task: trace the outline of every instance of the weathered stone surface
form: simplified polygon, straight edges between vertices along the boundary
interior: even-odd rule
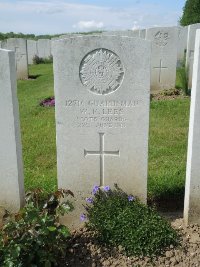
[[[194,56],[193,76],[192,85],[191,105],[190,110],[190,122],[189,126],[188,149],[187,162],[186,179],[185,199],[184,210],[184,219],[186,224],[191,223],[196,223],[200,224],[200,172],[199,168],[200,156],[200,30],[198,30],[196,36],[196,42]]]
[[[8,38],[7,41],[6,46],[8,50],[11,50],[15,52],[15,56],[17,75],[17,79],[27,79],[28,77],[28,66],[27,47],[27,40],[26,40],[22,38]]]
[[[33,40],[27,40],[27,44],[28,60],[28,64],[33,64],[33,58],[36,56],[38,56],[37,41]]]
[[[143,39],[146,39],[146,29],[141,29],[139,33],[139,37]]]
[[[123,30],[119,31],[111,31],[103,32],[100,34],[108,36],[109,35],[123,36],[134,37],[139,37],[139,31],[127,30]]]
[[[51,40],[47,39],[39,39],[37,42],[38,56],[41,58],[49,58],[51,55]]]
[[[1,42],[0,40],[0,48],[5,49],[7,48],[7,41],[6,40],[2,40]]]
[[[13,51],[4,50],[0,49],[0,95],[1,93],[0,102],[0,123],[1,127],[0,136],[0,205],[13,212],[16,212],[23,205],[24,197],[23,170],[22,161],[22,156],[20,134],[19,116],[17,98],[16,78],[15,61],[15,57]]]
[[[149,114],[150,78],[150,43],[141,39],[116,36],[82,36],[55,41],[53,49],[54,63],[54,79],[56,107],[57,150],[58,184],[59,188],[70,188],[75,194],[75,213],[67,216],[69,225],[75,226],[80,223],[79,217],[83,210],[82,205],[90,194],[94,185],[104,186],[108,185],[113,186],[115,182],[124,190],[139,197],[142,201],[146,203],[147,185],[147,161]]]
[[[157,27],[155,28],[151,28],[146,30],[146,39],[152,41],[151,65],[151,91],[154,92],[159,91],[165,89],[170,89],[175,87],[176,75],[177,53],[178,35],[178,31],[177,27]]]
[[[182,66],[180,65],[184,62],[186,50],[187,50],[187,45],[188,31],[188,27],[178,27],[178,49],[177,60],[178,66]]]
[[[134,30],[133,31],[134,37],[140,37],[140,30],[138,29]]]
[[[191,88],[192,88],[192,78],[193,70],[194,54],[195,40],[196,34],[196,30],[199,29],[200,29],[200,23],[196,24],[193,24],[188,26],[188,34],[187,45],[186,62],[186,67],[188,68],[189,76],[188,87]]]

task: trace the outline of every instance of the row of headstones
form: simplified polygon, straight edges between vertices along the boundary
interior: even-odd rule
[[[188,85],[190,89],[192,86],[192,80],[194,53],[195,38],[197,29],[200,29],[200,23],[197,24],[193,24],[185,27],[166,27],[143,29],[131,31],[126,31],[106,32],[102,34],[106,35],[113,34],[122,35],[126,35],[130,37],[137,37],[152,41],[151,68],[151,91],[174,88],[176,79],[176,66],[180,67],[186,59],[186,67],[188,71],[188,79],[189,77]]]
[[[28,77],[28,66],[27,47],[27,42],[25,39],[19,38],[9,38],[9,39],[2,41],[0,41],[0,48],[5,49],[11,50],[15,52],[15,61],[14,65],[16,69],[17,73],[17,79],[27,79]]]
[[[194,24],[187,27],[160,27],[131,31],[133,30],[126,31],[104,32],[102,34],[103,36],[112,35],[133,37],[137,37],[152,41],[151,62],[151,92],[159,91],[165,89],[170,89],[175,87],[176,75],[176,67],[184,60],[185,52],[186,50],[186,65],[189,72],[189,89],[192,85],[192,74],[193,62],[194,46],[196,31],[196,29],[200,28],[200,24]],[[38,41],[32,40],[26,40],[18,38],[11,38],[0,43],[0,47],[15,51],[16,53],[16,57],[17,79],[28,79],[28,64],[33,64],[33,59],[36,55],[41,58],[49,58],[51,55],[51,46],[53,42],[59,38],[52,38],[52,40],[46,39],[39,39]],[[73,34],[61,35],[60,39],[76,36]]]
[[[112,36],[83,36],[79,37],[68,38],[54,42],[53,48],[54,64],[54,81],[56,105],[57,160],[58,176],[58,187],[71,189],[75,194],[75,212],[68,219],[68,223],[74,228],[79,222],[79,216],[82,211],[85,197],[90,195],[93,185],[103,186],[117,184],[128,193],[133,194],[146,203],[147,191],[148,136],[149,124],[150,78],[150,65],[151,43],[138,38]],[[23,170],[20,135],[19,116],[16,91],[16,80],[14,51],[0,50],[0,123],[1,127],[0,138],[0,204],[13,211],[17,211],[24,201],[24,193]],[[198,31],[194,56],[194,68],[190,122],[187,171],[185,202],[185,221],[200,223],[200,171],[199,167],[200,155],[200,31]]]
[[[34,40],[27,40],[27,46],[28,60],[28,64],[33,64],[33,60],[35,56],[38,56],[40,58],[49,58],[51,55],[51,40],[47,39],[40,39],[36,41]]]
[[[151,61],[151,92],[159,91],[165,89],[170,89],[175,87],[176,77],[176,68],[182,66],[186,59],[186,67],[189,73],[188,78],[189,78],[188,85],[190,89],[192,86],[192,77],[193,59],[196,30],[200,28],[200,24],[194,24],[186,27],[157,27],[146,29],[135,30],[119,31],[110,31],[100,33],[104,36],[112,35],[133,37],[140,38],[148,40],[152,42]],[[74,36],[74,34],[70,34],[66,35],[62,35],[58,38],[53,38],[52,40],[68,38]]]
[[[37,56],[41,58],[49,58],[51,55],[51,41],[48,39],[39,39],[38,41],[32,40],[28,40],[20,38],[9,38],[9,39],[2,41],[0,41],[0,48],[11,50],[15,52],[15,63],[17,74],[17,79],[28,79],[28,64],[33,64],[33,59],[36,55]]]

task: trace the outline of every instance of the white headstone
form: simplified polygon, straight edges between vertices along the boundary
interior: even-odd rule
[[[0,118],[1,131],[0,132],[0,205],[12,212],[17,212],[24,203],[24,191],[23,174],[22,153],[20,135],[19,115],[17,97],[16,77],[15,62],[15,56],[13,51],[4,50],[0,49]]]
[[[36,56],[38,56],[37,45],[37,41],[33,40],[27,40],[27,44],[28,58],[28,64],[33,64],[33,58]]]
[[[51,55],[51,40],[47,39],[39,39],[37,42],[38,56],[41,58],[49,58]]]
[[[177,56],[178,66],[181,66],[183,62],[184,64],[185,55],[187,48],[187,43],[188,31],[188,27],[178,27],[178,52]]]
[[[191,97],[190,116],[188,146],[187,162],[186,179],[185,197],[184,210],[184,219],[186,224],[191,223],[196,223],[200,224],[200,171],[199,167],[200,159],[200,30],[198,30],[196,36],[196,40],[194,56],[193,76],[192,85]]]
[[[188,69],[189,74],[189,78],[188,85],[190,89],[192,86],[192,76],[193,70],[194,52],[195,43],[196,31],[198,29],[200,29],[200,23],[196,24],[193,24],[188,26],[188,34],[187,45],[186,62],[186,66]]]
[[[128,30],[123,30],[119,31],[111,31],[103,32],[100,34],[108,36],[109,35],[123,36],[134,37],[139,37],[139,33],[138,31]]]
[[[54,79],[56,107],[57,152],[58,182],[59,188],[70,188],[75,194],[75,213],[66,217],[70,219],[68,223],[74,226],[80,223],[79,216],[83,209],[82,203],[85,203],[85,198],[89,196],[94,185],[104,186],[108,185],[112,186],[116,183],[127,192],[139,197],[142,201],[146,203],[147,187],[147,170],[149,114],[150,80],[150,43],[141,39],[116,36],[104,36],[85,36],[66,39],[54,42],[53,54],[54,58]]]
[[[141,29],[139,33],[139,37],[143,39],[147,38],[146,37],[146,29]]]
[[[175,87],[176,75],[177,54],[178,32],[177,27],[158,27],[154,28],[147,29],[146,34],[146,39],[152,41],[151,65],[151,91],[154,92],[159,91],[165,89],[170,89]]]
[[[2,40],[1,42],[0,40],[0,48],[5,49],[7,48],[7,41],[6,40]]]
[[[22,38],[9,38],[8,40],[7,38],[7,43],[6,45],[7,49],[11,50],[15,52],[16,67],[17,73],[17,79],[27,79],[28,77],[28,66],[27,47],[27,40]]]
[[[136,29],[138,30],[133,30],[134,37],[140,37],[140,29]]]

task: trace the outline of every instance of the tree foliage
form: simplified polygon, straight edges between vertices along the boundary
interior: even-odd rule
[[[42,39],[51,39],[53,37],[57,37],[61,35],[62,34],[52,35],[38,35],[38,36],[34,34],[30,34],[16,33],[13,32],[5,33],[0,32],[0,40],[4,40],[10,38],[22,38],[35,40]]]
[[[5,40],[9,38],[21,38],[34,40],[43,39],[50,39],[54,37],[58,37],[62,35],[66,35],[67,33],[58,34],[50,35],[47,34],[41,35],[30,34],[16,33],[13,32],[5,33],[0,32],[0,40]],[[98,34],[102,32],[103,31],[93,31],[89,32],[81,32],[76,34],[82,34],[86,35],[91,34],[96,34],[94,33]]]
[[[182,26],[186,26],[191,24],[200,23],[200,0],[186,0],[185,6],[184,6],[183,10],[183,14],[181,18],[180,19],[180,23]]]

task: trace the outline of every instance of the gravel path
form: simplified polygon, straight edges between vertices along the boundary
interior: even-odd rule
[[[164,254],[156,259],[152,260],[148,258],[140,259],[142,258],[128,257],[123,255],[122,247],[112,248],[108,248],[99,245],[95,239],[93,238],[93,234],[85,229],[81,229],[74,231],[73,236],[70,242],[71,249],[69,249],[69,263],[64,266],[73,267],[110,267],[108,266],[117,267],[137,267],[141,266],[143,267],[147,266],[149,267],[153,266],[166,267],[170,266],[185,267],[200,267],[200,227],[196,225],[191,225],[188,227],[184,226],[182,218],[174,219],[174,214],[168,214],[168,217],[171,221],[172,226],[180,231],[181,235],[181,246],[174,248],[173,246],[168,249]]]

